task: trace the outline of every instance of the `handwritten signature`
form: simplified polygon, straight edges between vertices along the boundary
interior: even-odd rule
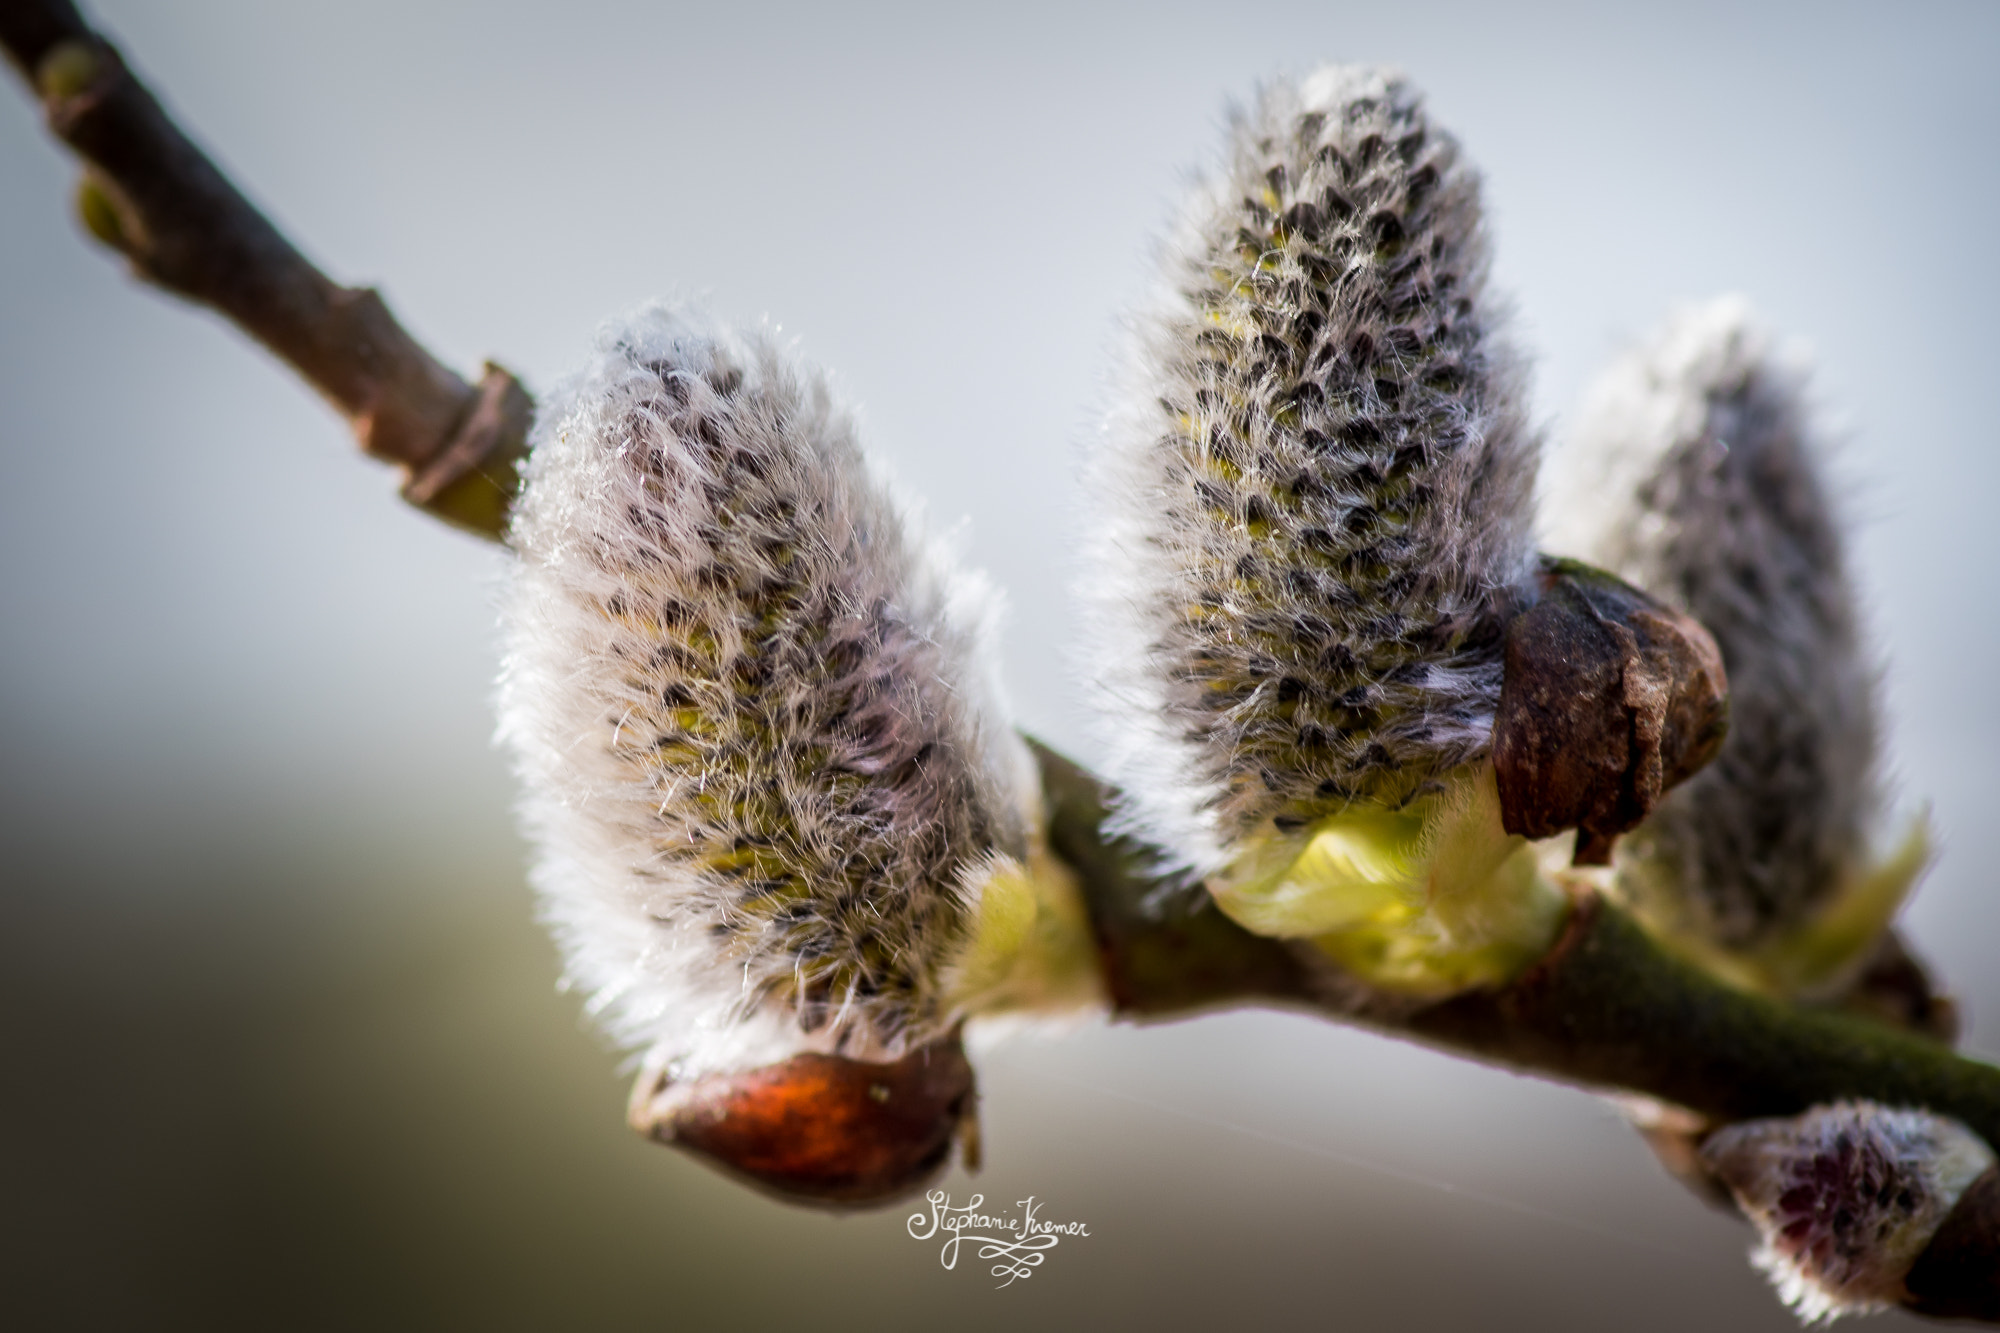
[[[955,1268],[961,1244],[975,1244],[979,1260],[996,1260],[990,1271],[993,1276],[1003,1278],[1000,1288],[1029,1277],[1064,1236],[1089,1237],[1088,1225],[1077,1222],[1051,1222],[1035,1216],[1040,1205],[1033,1196],[1017,1202],[1018,1213],[999,1215],[980,1213],[985,1197],[976,1193],[965,1206],[954,1206],[947,1192],[935,1189],[926,1195],[930,1208],[928,1220],[923,1212],[910,1215],[906,1228],[913,1239],[930,1240],[945,1232],[948,1236],[941,1251],[941,1265],[949,1271]]]

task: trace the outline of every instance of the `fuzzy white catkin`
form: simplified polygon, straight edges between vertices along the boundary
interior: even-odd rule
[[[1163,290],[1138,322],[1128,366],[1087,482],[1098,503],[1088,597],[1111,774],[1129,792],[1128,822],[1179,861],[1203,873],[1224,866],[1245,838],[1299,827],[1358,801],[1397,807],[1486,752],[1498,694],[1503,607],[1527,582],[1537,442],[1521,412],[1521,364],[1502,336],[1503,311],[1487,290],[1488,251],[1476,174],[1450,136],[1427,123],[1417,92],[1393,73],[1327,67],[1298,84],[1275,84],[1233,122],[1223,168],[1196,191],[1166,252]]]
[[[1732,687],[1730,731],[1717,760],[1668,796],[1620,850],[1621,878],[1640,902],[1673,925],[1729,948],[1753,948],[1803,920],[1864,868],[1868,835],[1877,820],[1875,672],[1860,645],[1855,595],[1846,573],[1841,526],[1825,477],[1825,433],[1807,406],[1805,362],[1781,351],[1740,298],[1728,297],[1680,311],[1661,332],[1610,367],[1592,387],[1549,499],[1550,547],[1601,564],[1698,619],[1716,637]]]
[[[1816,1107],[1797,1117],[1749,1121],[1716,1131],[1702,1146],[1703,1161],[1725,1181],[1761,1235],[1752,1259],[1772,1280],[1781,1298],[1808,1321],[1882,1309],[1903,1297],[1905,1277],[1966,1189],[1995,1161],[1991,1148],[1959,1122],[1921,1110],[1893,1109],[1867,1102],[1844,1102]]]
[[[500,728],[524,780],[523,819],[538,849],[533,878],[575,986],[610,1033],[651,1065],[685,1075],[765,1064],[808,1049],[883,1059],[948,1026],[947,975],[988,876],[1024,855],[1039,804],[1030,762],[988,676],[991,593],[921,538],[862,456],[851,419],[818,373],[797,363],[764,333],[730,334],[677,309],[653,307],[602,333],[594,359],[543,404],[510,539],[517,556],[506,598]]]

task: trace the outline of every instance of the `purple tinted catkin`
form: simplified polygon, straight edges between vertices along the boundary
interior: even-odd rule
[[[1995,1162],[1991,1148],[1957,1121],[1915,1110],[1896,1110],[1863,1101],[1819,1106],[1798,1117],[1745,1122],[1716,1131],[1702,1147],[1703,1163],[1726,1183],[1761,1235],[1752,1260],[1769,1275],[1782,1298],[1807,1320],[1882,1309],[1905,1297],[1904,1279],[1966,1189]]]

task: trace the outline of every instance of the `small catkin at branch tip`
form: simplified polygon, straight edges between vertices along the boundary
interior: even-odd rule
[[[1782,1299],[1808,1321],[1882,1309],[1907,1299],[1905,1280],[1969,1187],[1995,1164],[1989,1145],[1957,1121],[1918,1110],[1897,1110],[1866,1102],[1844,1102],[1815,1108],[1795,1118],[1748,1121],[1715,1132],[1702,1147],[1703,1162],[1726,1183],[1761,1235],[1752,1260],[1770,1276]]]

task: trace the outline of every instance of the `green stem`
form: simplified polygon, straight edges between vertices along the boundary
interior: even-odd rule
[[[1926,1108],[1961,1120],[1988,1141],[2000,1143],[2000,1069],[1958,1056],[1940,1043],[1849,1015],[1792,1005],[1735,989],[1664,949],[1622,910],[1596,896],[1582,896],[1555,948],[1509,984],[1423,1005],[1375,994],[1335,973],[1309,946],[1253,936],[1212,907],[1198,888],[1178,889],[1149,873],[1145,849],[1101,833],[1110,792],[1088,774],[1046,747],[1036,746],[1051,812],[1051,844],[1079,872],[1116,1012],[1137,1020],[1171,1018],[1229,1004],[1262,1003],[1305,1008],[1367,1025],[1479,1060],[1579,1085],[1648,1095],[1723,1120],[1795,1114],[1815,1104],[1850,1097]]]

